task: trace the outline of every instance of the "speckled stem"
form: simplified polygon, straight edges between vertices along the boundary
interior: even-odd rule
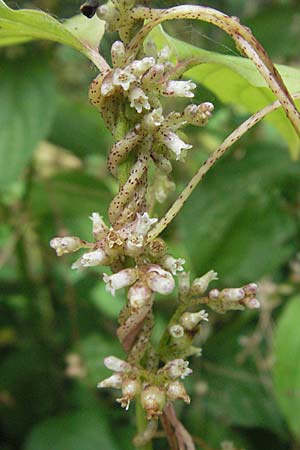
[[[230,134],[225,140],[209,157],[200,168],[172,206],[166,214],[154,227],[149,233],[148,238],[149,241],[153,240],[162,232],[178,213],[200,181],[202,180],[207,173],[232,145],[236,142],[250,129],[267,115],[277,109],[281,107],[281,103],[277,101],[267,106],[254,114]],[[292,95],[294,99],[300,99],[300,93]]]
[[[184,5],[167,9],[151,9],[141,7],[134,9],[132,13],[135,19],[144,19],[148,20],[144,27],[141,29],[131,41],[128,47],[128,62],[133,60],[144,40],[153,28],[164,21],[178,19],[192,19],[205,21],[215,25],[224,30],[236,42],[238,49],[242,51],[249,59],[253,61],[269,87],[279,100],[287,115],[294,127],[298,135],[300,135],[300,114],[296,107],[292,97],[288,91],[280,75],[262,46],[256,39],[248,28],[240,24],[238,18],[229,16],[211,8],[194,5]]]

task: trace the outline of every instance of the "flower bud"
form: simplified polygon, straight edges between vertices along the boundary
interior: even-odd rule
[[[193,104],[186,107],[184,111],[184,117],[186,121],[190,124],[198,126],[202,126],[205,125],[212,115],[213,109],[214,111],[214,106],[211,102],[206,102],[199,105],[197,105]]]
[[[93,235],[96,240],[101,240],[107,233],[108,232],[108,228],[103,219],[99,214],[99,213],[94,212],[90,217],[91,222],[92,220],[93,226]]]
[[[185,265],[185,260],[181,258],[177,259],[176,259],[169,255],[165,255],[160,261],[161,265],[168,271],[169,271],[174,275],[176,275],[177,272],[181,272],[185,269],[182,267],[184,263]]]
[[[192,284],[192,294],[195,294],[200,295],[204,294],[208,287],[211,282],[218,279],[218,274],[212,270],[211,270],[201,277],[194,280]]]
[[[147,418],[149,420],[153,418],[156,418],[161,415],[165,405],[166,401],[166,396],[164,390],[156,386],[148,385],[143,390],[141,394],[141,403],[146,412]]]
[[[176,339],[184,336],[184,329],[181,325],[177,324],[174,324],[169,328],[169,332],[172,337]]]
[[[116,290],[129,286],[134,283],[137,279],[138,275],[137,270],[133,268],[127,268],[129,269],[124,269],[110,276],[104,273],[103,275],[103,279],[106,284],[106,290],[109,292],[114,296]]]
[[[79,237],[71,236],[69,237],[58,238],[60,237],[53,238],[50,242],[50,245],[56,252],[58,256],[62,256],[64,254],[74,252],[78,250],[83,247],[83,243]]]
[[[168,295],[174,290],[175,286],[175,281],[170,273],[162,269],[158,265],[153,265],[148,269],[147,278],[147,282],[152,291],[159,293],[163,295]]]
[[[97,250],[83,254],[81,258],[80,258],[72,264],[72,269],[78,269],[82,268],[95,266],[100,265],[106,265],[110,262],[108,257],[102,249],[97,249]]]
[[[147,248],[150,255],[155,258],[159,258],[165,255],[166,251],[167,251],[167,247],[164,241],[160,238],[156,238],[148,244],[148,248]]]
[[[112,62],[114,67],[119,67],[124,65],[125,61],[125,49],[124,44],[120,41],[116,41],[112,44],[111,51],[111,56]]]
[[[205,310],[201,310],[200,312],[196,313],[191,313],[187,312],[182,315],[179,320],[179,321],[183,327],[187,330],[192,330],[202,321],[208,321],[208,315]]]
[[[172,81],[167,81],[167,82],[162,91],[162,95],[169,96],[173,96],[190,98],[194,97],[194,93],[190,91],[196,88],[196,84],[191,81],[192,80],[184,81],[176,81],[170,80]]]
[[[129,363],[114,356],[109,356],[104,359],[104,365],[109,369],[115,372],[121,373],[130,371],[132,368],[132,367]]]
[[[241,288],[226,288],[228,289],[223,289],[220,293],[219,297],[221,300],[230,301],[238,301],[242,300],[245,296],[245,293],[243,289]]]
[[[138,380],[130,379],[126,379],[122,384],[122,397],[116,400],[121,404],[121,407],[127,410],[129,409],[130,403],[133,398],[141,392],[141,384]]]
[[[130,305],[134,310],[138,310],[145,306],[147,302],[151,296],[152,293],[150,288],[148,286],[141,282],[137,282],[129,289],[128,296],[130,304]]]
[[[187,295],[190,289],[190,272],[182,272],[177,275],[178,279],[178,288],[181,295]]]
[[[182,399],[185,403],[189,404],[190,402],[190,397],[188,396],[186,391],[182,383],[178,381],[173,381],[167,385],[167,391],[166,389],[167,398],[172,401],[174,401],[178,399]]]
[[[209,293],[209,298],[213,300],[217,300],[219,298],[220,292],[218,289],[212,289]]]
[[[152,57],[146,57],[141,60],[136,60],[131,63],[131,70],[134,75],[139,78],[140,77],[145,74],[145,72],[153,66],[154,66],[155,62],[155,59]]]
[[[143,77],[142,81],[144,86],[151,87],[156,84],[160,83],[162,77],[164,73],[164,65],[162,64],[155,64],[155,65],[151,67],[148,71]]]
[[[116,373],[114,374],[108,378],[107,378],[101,382],[98,383],[97,388],[113,388],[120,389],[122,385],[122,376],[120,373]]]
[[[253,297],[252,298],[248,298],[246,297],[243,302],[244,305],[249,309],[256,309],[260,308],[260,304],[259,300]]]
[[[99,6],[96,13],[97,13],[98,18],[105,21],[106,23],[106,30],[112,32],[117,31],[117,29],[119,22],[119,13],[112,3],[111,5],[108,1],[108,3],[103,5]]]
[[[180,377],[182,379],[184,378],[192,373],[192,369],[189,368],[189,362],[182,359],[176,359],[169,362],[161,369],[160,368],[160,372],[166,372],[170,379],[175,380]]]
[[[106,237],[105,244],[105,250],[108,255],[115,256],[119,255],[122,252],[124,243],[122,239],[119,234],[112,229],[111,229],[107,235]]]
[[[246,295],[247,296],[252,295],[256,295],[258,287],[257,284],[253,283],[250,283],[246,285],[241,289],[243,289]]]

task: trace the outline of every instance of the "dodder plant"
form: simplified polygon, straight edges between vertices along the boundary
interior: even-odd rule
[[[112,67],[93,49],[85,47],[85,51],[101,71],[91,85],[89,95],[91,103],[97,107],[114,138],[115,142],[108,155],[108,168],[119,184],[119,191],[110,204],[108,214],[110,225],[95,211],[91,215],[94,242],[83,241],[77,236],[55,237],[50,243],[59,256],[85,248],[85,252],[71,266],[78,270],[92,266],[107,266],[113,274],[106,273],[102,276],[108,290],[114,297],[116,289],[127,288],[124,306],[119,316],[118,338],[127,355],[126,361],[112,356],[105,358],[104,363],[114,374],[99,383],[100,388],[111,387],[121,390],[121,396],[116,400],[127,410],[132,400],[136,401],[139,430],[133,441],[137,448],[150,448],[160,420],[171,449],[195,449],[192,438],[176,416],[173,404],[178,399],[190,404],[190,399],[181,380],[192,373],[187,357],[201,354],[201,349],[193,346],[193,339],[208,318],[206,307],[223,314],[227,311],[259,308],[259,302],[256,298],[257,284],[251,283],[237,288],[209,289],[209,284],[218,277],[213,270],[192,281],[183,268],[185,261],[170,254],[161,234],[179,211],[195,187],[208,171],[233,143],[271,111],[282,106],[297,132],[300,128],[300,116],[280,76],[265,52],[248,29],[241,25],[237,19],[206,7],[185,5],[164,10],[159,10],[134,5],[136,0],[113,0],[100,7],[95,0],[82,6],[82,12],[89,17],[97,15],[106,22],[107,30],[119,32],[119,40],[113,43],[111,50]],[[212,115],[214,107],[211,103],[190,104],[182,111],[164,112],[163,97],[181,97],[193,99],[196,86],[192,81],[180,79],[185,71],[197,62],[190,60],[180,62],[167,46],[158,50],[150,40],[144,41],[154,27],[166,20],[183,18],[204,20],[221,28],[233,38],[239,50],[253,61],[278,100],[252,116],[232,133],[201,167],[167,213],[161,219],[150,217],[154,201],[163,202],[174,185],[171,178],[173,160],[184,162],[185,155],[192,146],[181,139],[178,130],[187,124],[203,127]],[[153,305],[156,293],[167,296],[175,290],[175,277],[178,282],[178,305],[156,349],[150,342],[154,324]],[[149,166],[155,167],[156,176],[149,178]],[[69,37],[59,38],[34,35],[63,42]],[[75,41],[70,44],[82,51],[81,44]],[[21,24],[26,25],[26,20],[21,15]],[[8,16],[12,11],[5,7]]]

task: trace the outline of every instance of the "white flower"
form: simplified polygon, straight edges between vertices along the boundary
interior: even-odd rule
[[[146,57],[141,60],[136,60],[131,63],[131,70],[134,75],[139,78],[143,75],[144,75],[146,71],[150,69],[155,63],[155,59],[152,57]]]
[[[101,382],[98,383],[97,388],[115,388],[120,389],[122,385],[122,376],[120,373],[116,373],[114,374],[108,378],[107,378]]]
[[[218,274],[212,270],[211,270],[201,277],[194,280],[192,284],[192,292],[196,294],[202,294],[206,291],[208,287],[211,282],[218,279]]]
[[[93,235],[96,240],[100,240],[101,239],[107,234],[108,230],[108,228],[103,219],[97,212],[95,212],[89,217],[93,224]]]
[[[172,337],[176,339],[184,336],[184,329],[181,325],[177,324],[174,324],[169,328],[169,332]]]
[[[168,376],[173,380],[174,380],[180,377],[182,379],[191,374],[193,370],[189,368],[189,362],[182,359],[176,359],[167,363],[159,372],[167,372]]]
[[[137,79],[133,73],[131,73],[130,66],[128,66],[124,69],[116,68],[113,73],[112,80],[113,85],[116,86],[121,86],[124,91],[128,91],[130,87],[131,83],[135,82]]]
[[[192,330],[202,321],[208,321],[208,315],[205,310],[201,310],[200,312],[196,313],[191,313],[187,312],[182,315],[179,320],[179,321],[183,327],[187,330]]]
[[[159,220],[156,218],[150,218],[147,212],[141,214],[137,213],[137,218],[135,228],[136,233],[145,236],[148,232],[153,224],[154,224]]]
[[[151,108],[149,103],[148,98],[142,89],[138,87],[134,87],[134,88],[130,90],[129,95],[130,105],[133,109],[134,107],[138,113],[141,113],[143,109],[149,110]]]
[[[103,275],[103,279],[106,284],[106,290],[112,294],[114,296],[116,290],[129,286],[135,282],[138,276],[137,271],[136,269],[132,268],[127,268],[129,269],[124,269],[120,271],[117,273],[110,275],[110,276],[104,273]]]
[[[109,261],[108,257],[102,249],[97,249],[97,250],[83,254],[81,258],[74,262],[72,266],[72,269],[80,269],[80,268],[96,266],[101,265],[106,265]]]
[[[50,241],[50,245],[56,252],[58,256],[60,256],[64,254],[74,252],[82,248],[83,244],[80,238],[78,237],[71,236],[67,237],[59,238],[54,238]]]
[[[160,266],[156,265],[151,265],[148,270],[147,277],[147,282],[152,291],[159,293],[163,295],[168,295],[174,290],[175,286],[175,282],[170,272],[163,270]]]
[[[114,356],[109,356],[104,359],[104,364],[108,369],[118,373],[121,373],[130,371],[132,368],[132,367],[129,363]]]
[[[190,81],[192,80],[186,81],[174,81],[172,80],[167,82],[162,92],[163,95],[170,96],[174,96],[191,98],[194,97],[194,93],[190,91],[196,88],[196,84],[192,82]]]
[[[187,144],[182,140],[181,140],[177,134],[171,131],[167,131],[161,134],[161,141],[173,152],[176,157],[176,160],[179,160],[182,150],[186,150],[192,148],[192,146],[188,144]]]
[[[128,297],[130,304],[130,305],[133,309],[138,310],[145,306],[147,301],[151,296],[151,290],[148,286],[141,282],[137,282],[130,288],[128,293]]]
[[[160,261],[161,264],[165,269],[169,271],[174,275],[176,275],[177,272],[181,272],[184,270],[183,265],[184,263],[185,265],[185,260],[181,258],[176,259],[169,255],[165,255]]]

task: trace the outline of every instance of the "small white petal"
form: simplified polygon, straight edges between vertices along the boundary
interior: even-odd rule
[[[143,90],[138,87],[134,87],[129,93],[130,107],[135,108],[138,113],[141,113],[143,109],[149,110],[151,108],[147,97]]]
[[[72,269],[78,269],[86,267],[91,267],[101,265],[106,265],[108,262],[108,258],[104,251],[101,249],[99,249],[94,251],[83,254],[81,258],[80,258],[72,264]]]
[[[114,86],[121,86],[124,91],[128,91],[130,87],[131,83],[135,82],[137,80],[134,74],[131,73],[130,68],[131,67],[127,67],[124,69],[116,68],[113,73],[112,80],[112,82]]]
[[[163,133],[161,137],[161,141],[173,152],[176,157],[176,160],[179,160],[182,150],[188,149],[192,148],[192,146],[188,144],[187,144],[182,140],[181,140],[177,134],[171,131],[166,131],[168,132]]]
[[[196,84],[192,82],[190,81],[192,80],[186,81],[174,81],[172,80],[167,82],[162,92],[163,95],[170,96],[174,96],[191,98],[194,97],[194,93],[190,91],[196,88]]]
[[[114,356],[109,356],[104,359],[104,364],[108,369],[118,373],[127,372],[132,369],[132,367],[129,363]]]

